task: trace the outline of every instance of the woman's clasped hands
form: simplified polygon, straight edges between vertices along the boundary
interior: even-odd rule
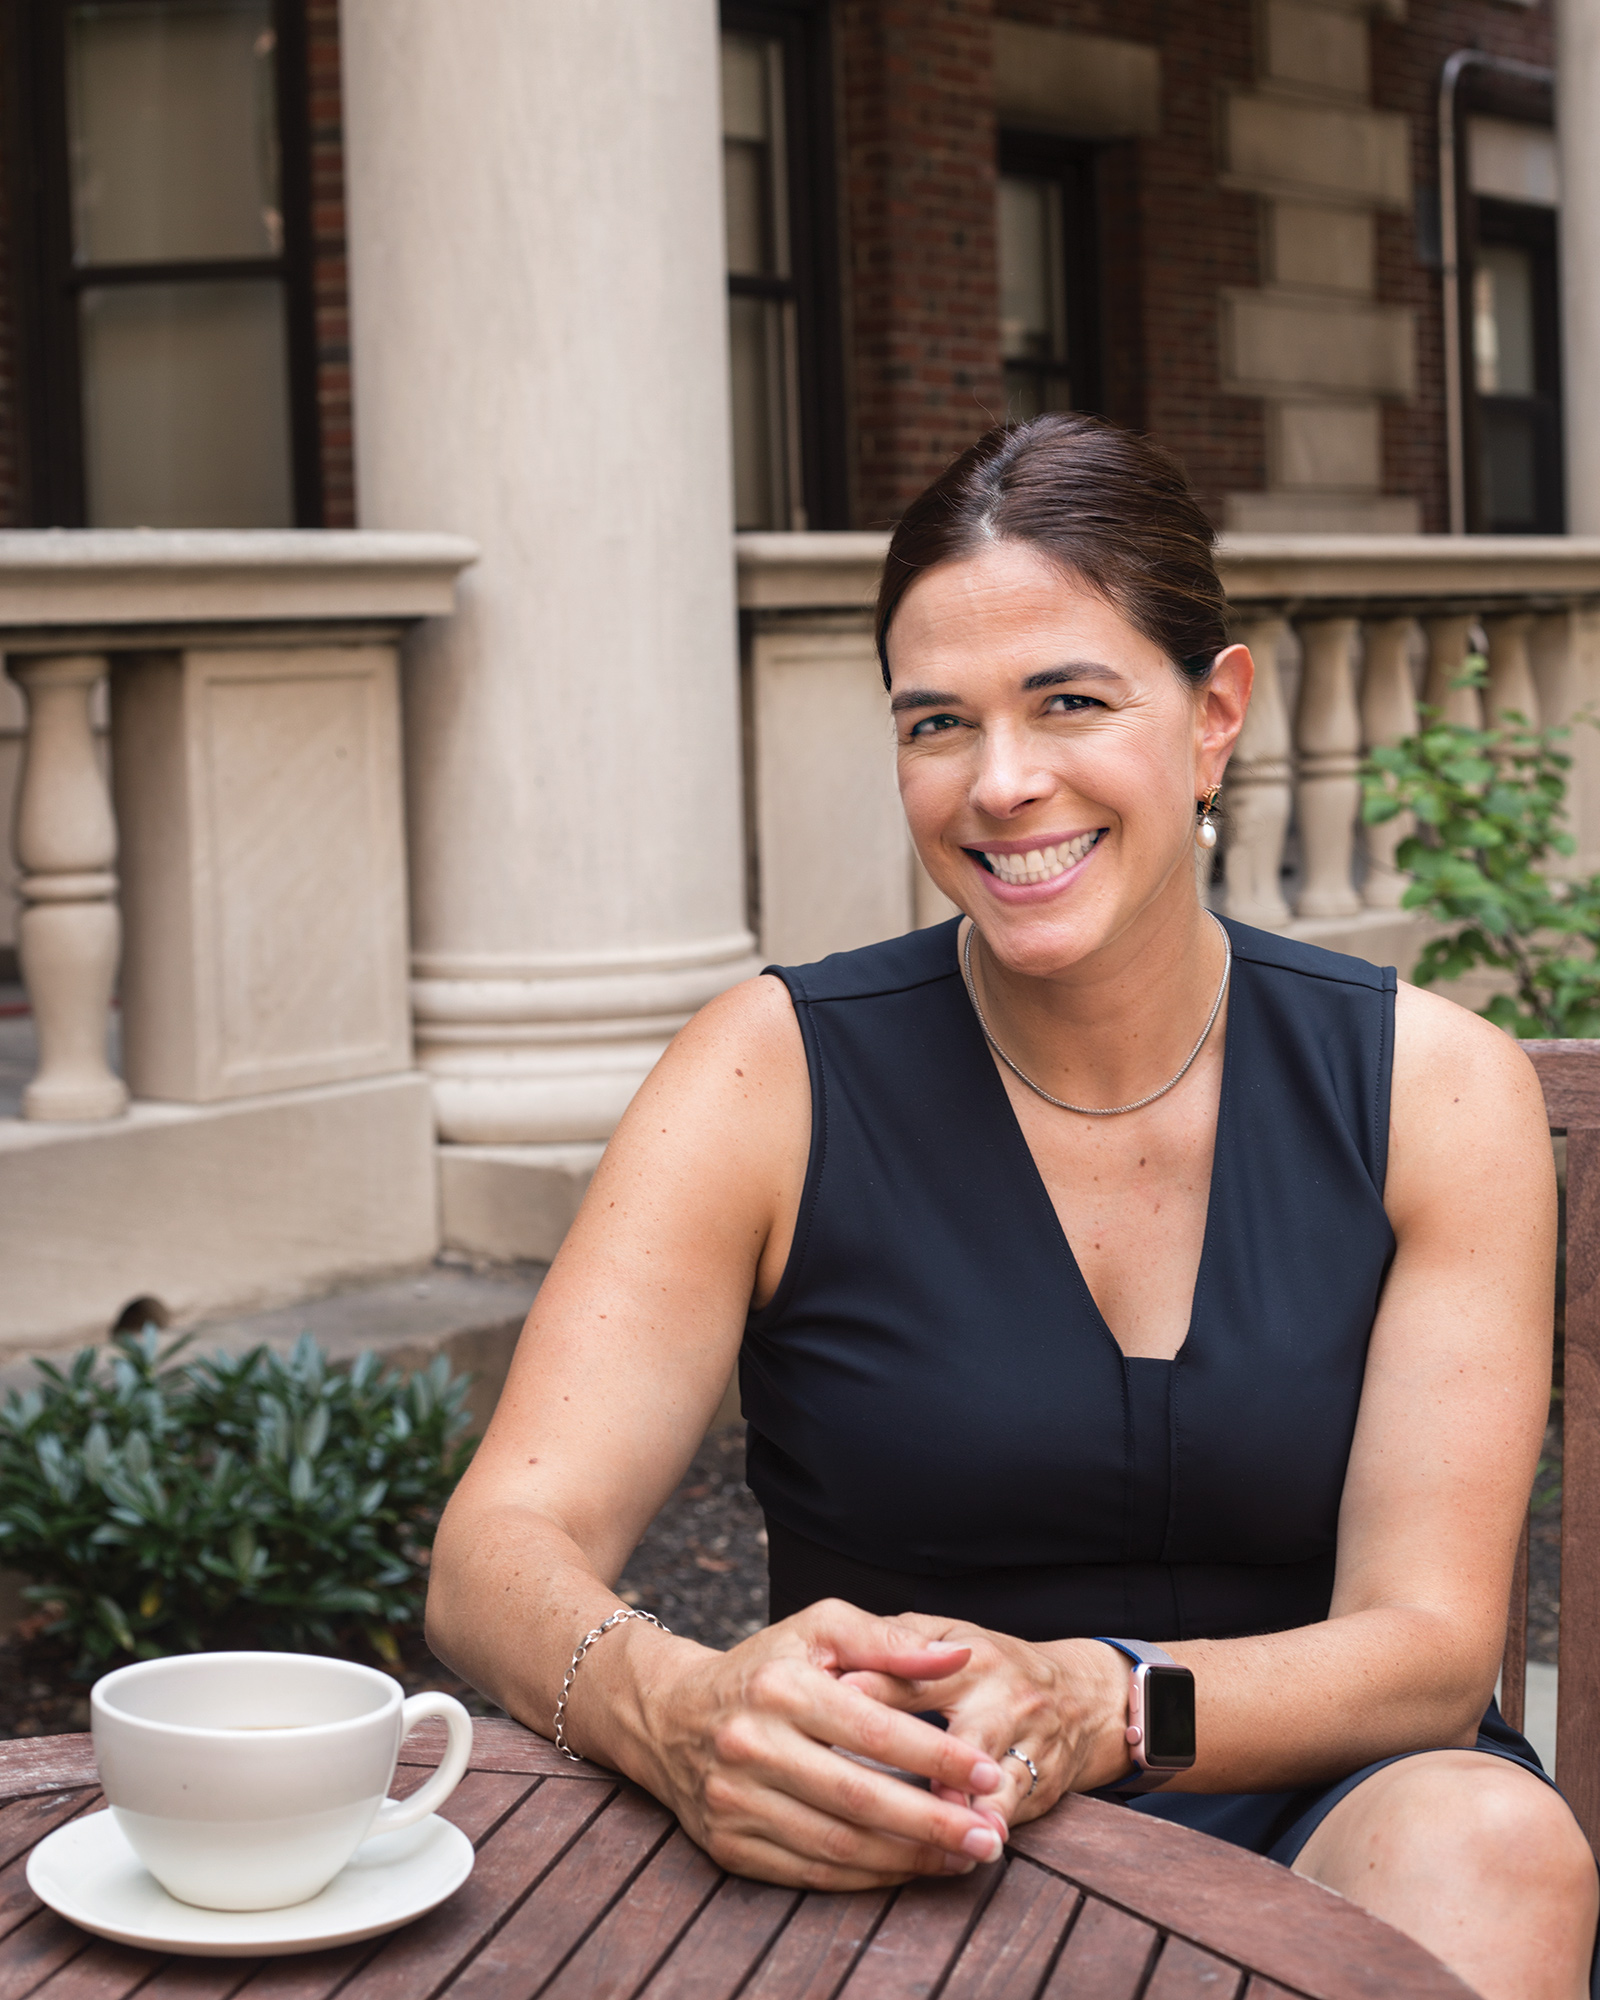
[[[717,1863],[735,1873],[808,1889],[849,1890],[884,1886],[916,1876],[959,1874],[998,1857],[1011,1823],[1033,1817],[1083,1778],[1095,1732],[1074,1710],[1074,1676],[1046,1651],[971,1627],[911,1615],[881,1619],[834,1599],[817,1604],[720,1654],[634,1623],[602,1673],[609,1681],[628,1653],[634,1755],[625,1759]],[[1024,1764],[1004,1754],[1015,1743],[1040,1770],[1036,1789]],[[919,1712],[942,1712],[948,1729],[923,1720]]]

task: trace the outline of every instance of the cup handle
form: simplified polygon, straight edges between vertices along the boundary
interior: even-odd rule
[[[467,1768],[473,1745],[472,1720],[460,1702],[444,1692],[426,1692],[405,1700],[402,1712],[402,1742],[423,1721],[437,1716],[445,1721],[448,1732],[446,1751],[435,1773],[415,1792],[403,1800],[387,1799],[382,1803],[368,1833],[368,1838],[406,1828],[438,1810],[455,1790]]]

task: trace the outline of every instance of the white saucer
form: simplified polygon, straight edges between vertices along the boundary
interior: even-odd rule
[[[453,1824],[433,1815],[401,1831],[368,1839],[325,1891],[292,1907],[256,1912],[222,1912],[193,1907],[170,1897],[138,1859],[108,1809],[68,1822],[38,1844],[28,1861],[27,1881],[34,1894],[63,1917],[95,1935],[125,1945],[183,1955],[231,1957],[277,1956],[350,1944],[388,1932],[436,1907],[465,1882],[475,1860],[471,1841]]]

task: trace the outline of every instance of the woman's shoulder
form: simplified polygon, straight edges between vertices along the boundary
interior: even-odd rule
[[[837,952],[810,963],[790,966],[774,965],[765,969],[784,983],[797,1002],[844,1001],[893,994],[958,976],[956,941],[960,918],[952,919],[853,950]]]
[[[1230,937],[1235,959],[1266,970],[1329,984],[1381,992],[1394,992],[1397,983],[1395,969],[1295,938],[1261,930],[1227,919],[1221,919]]]

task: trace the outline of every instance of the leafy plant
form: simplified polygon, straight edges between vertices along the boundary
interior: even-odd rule
[[[0,1408],[0,1563],[32,1578],[26,1595],[53,1615],[47,1630],[76,1644],[81,1672],[116,1658],[227,1646],[335,1650],[358,1628],[391,1663],[398,1659],[396,1633],[418,1621],[438,1514],[471,1454],[464,1404],[469,1378],[451,1377],[443,1356],[408,1381],[364,1353],[348,1371],[335,1370],[308,1335],[286,1356],[261,1346],[244,1355],[175,1362],[182,1340],[162,1349],[154,1327],[81,1352],[64,1368],[36,1360],[41,1381]]]
[[[1398,744],[1373,750],[1363,771],[1365,821],[1379,825],[1409,810],[1415,829],[1398,847],[1396,865],[1413,876],[1402,903],[1458,928],[1426,946],[1412,976],[1420,985],[1457,978],[1479,965],[1511,973],[1515,992],[1496,994],[1481,1012],[1518,1036],[1589,1037],[1600,1035],[1600,876],[1569,880],[1550,873],[1552,861],[1575,850],[1563,824],[1570,757],[1557,747],[1567,730],[1534,730],[1521,715],[1508,712],[1493,728],[1476,729],[1445,721],[1435,710],[1425,710],[1422,728]],[[1482,685],[1486,662],[1474,655],[1457,685]]]

